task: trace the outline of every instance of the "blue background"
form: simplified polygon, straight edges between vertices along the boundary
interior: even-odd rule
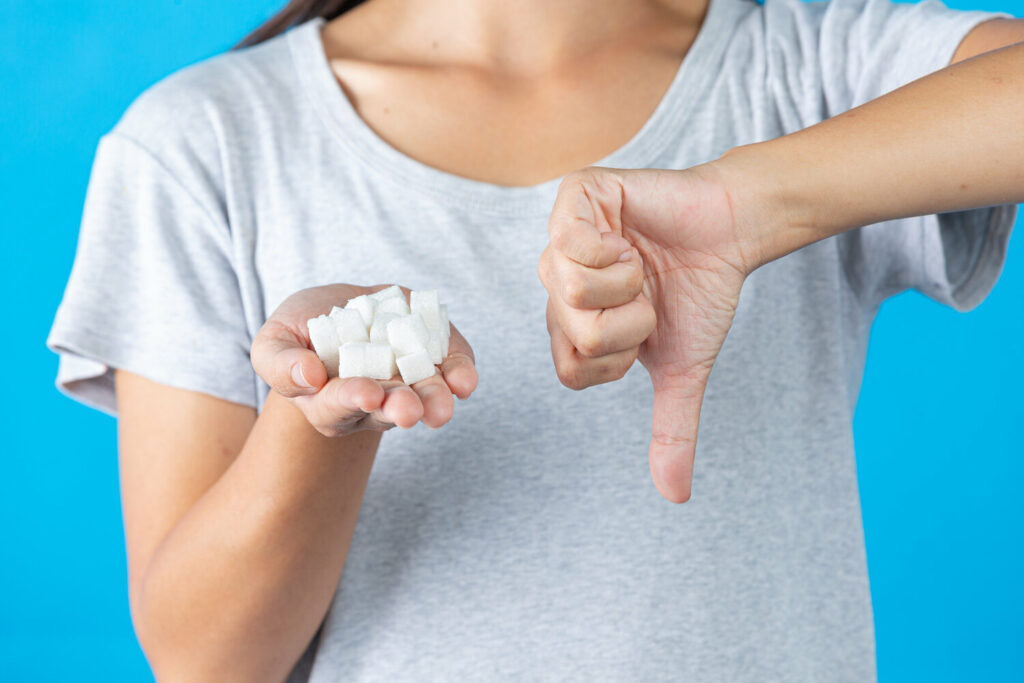
[[[43,345],[72,262],[79,218],[95,144],[137,94],[165,74],[227,48],[283,4],[283,0],[133,0],[29,2],[7,0],[0,25],[0,195],[7,245],[0,254],[0,280],[6,297],[7,332],[0,334],[7,389],[0,399],[7,443],[0,469],[0,680],[146,680],[150,674],[130,626],[119,502],[114,421],[60,396],[53,387],[57,360]],[[1019,221],[1003,278],[986,302],[970,315],[957,314],[915,294],[904,294],[885,304],[876,324],[855,425],[881,681],[1024,681],[1024,506],[1019,491],[1024,481],[1024,357],[1024,225]],[[1006,11],[1024,17],[1024,0],[956,0],[952,6]]]

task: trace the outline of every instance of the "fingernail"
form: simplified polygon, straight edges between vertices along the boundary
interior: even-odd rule
[[[301,363],[295,363],[291,370],[291,375],[294,383],[298,386],[305,388],[313,388],[313,385],[306,380],[302,371]]]
[[[625,262],[630,260],[633,256],[635,249],[631,247],[631,248],[623,252],[618,259],[618,262]]]

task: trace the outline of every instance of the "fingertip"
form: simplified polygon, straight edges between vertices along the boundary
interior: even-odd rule
[[[310,395],[317,393],[327,381],[327,374],[325,366],[313,352],[306,349],[288,349],[277,354],[272,363],[273,370],[270,377],[270,384],[278,393],[287,397],[294,397]]]
[[[452,362],[443,368],[443,376],[453,394],[461,400],[468,399],[478,386],[479,376],[474,364],[468,361]]]
[[[378,382],[367,378],[359,377],[348,380],[343,388],[348,395],[348,403],[365,413],[369,414],[381,408],[385,398],[385,391]]]
[[[418,385],[414,388],[420,396],[423,407],[423,414],[421,421],[428,427],[432,429],[438,429],[448,422],[452,418],[454,411],[454,403],[451,392],[445,384],[436,380],[427,380],[422,385]]]
[[[293,366],[293,379],[299,388],[306,388],[317,391],[325,385],[329,378],[326,367],[320,359],[314,355],[305,353],[303,358]]]
[[[679,504],[687,502],[691,498],[692,486],[693,458],[663,444],[653,441],[650,448],[649,457],[650,470],[654,484],[659,493],[668,501]]]
[[[423,405],[418,395],[409,387],[404,384],[387,390],[381,410],[386,420],[403,429],[409,429],[419,422],[423,415]]]

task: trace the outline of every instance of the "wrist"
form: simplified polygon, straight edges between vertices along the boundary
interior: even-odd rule
[[[705,166],[711,167],[729,199],[738,246],[747,265],[748,272],[814,241],[808,223],[799,216],[795,194],[787,184],[787,178],[779,171],[787,166],[777,158],[767,142],[735,147]]]
[[[322,483],[339,472],[344,472],[364,461],[372,463],[381,439],[381,433],[371,430],[361,430],[342,436],[326,436],[313,426],[303,411],[295,403],[296,399],[287,398],[271,390],[250,436],[250,456],[262,461],[261,469],[277,484],[287,483],[290,490],[303,492],[320,487]]]

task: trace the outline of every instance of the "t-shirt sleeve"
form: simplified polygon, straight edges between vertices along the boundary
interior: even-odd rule
[[[60,356],[57,386],[70,397],[114,415],[117,411],[112,369],[123,369],[170,386],[200,392],[242,404],[257,405],[256,379],[249,361],[250,336],[245,320],[238,281],[232,263],[232,238],[225,220],[141,143],[114,130],[100,141],[87,193],[76,256],[69,281],[46,344]]]
[[[788,21],[799,38],[794,44],[803,55],[816,55],[817,65],[802,68],[801,74],[813,74],[821,80],[817,95],[825,117],[833,116],[878,97],[948,65],[961,41],[976,25],[1009,14],[952,10],[936,0],[900,4],[887,0],[832,0],[827,3],[802,3],[797,0],[767,0],[797,17]],[[964,311],[979,304],[995,284],[1003,264],[1017,206],[1009,205],[890,221],[851,231],[837,238],[844,271],[860,302],[873,309],[885,298],[911,287],[942,303]],[[804,101],[814,96],[805,92]]]

